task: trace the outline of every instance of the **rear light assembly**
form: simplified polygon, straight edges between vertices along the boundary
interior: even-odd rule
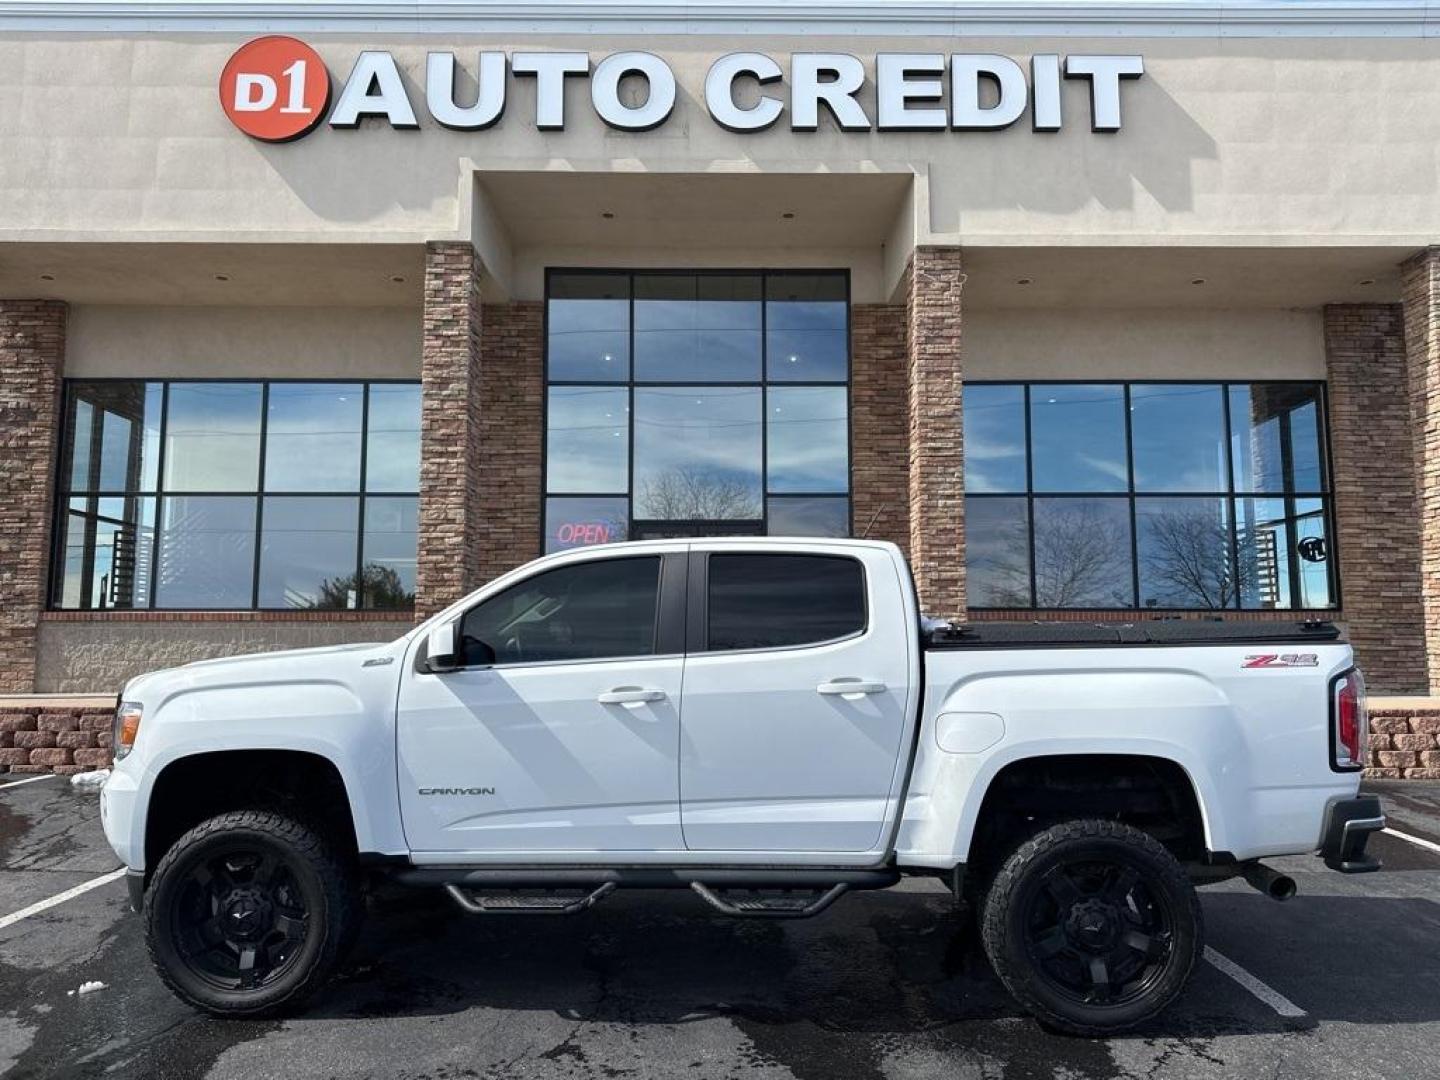
[[[1358,668],[1352,668],[1335,678],[1331,685],[1331,766],[1338,771],[1355,771],[1364,767],[1368,744],[1369,724],[1367,700],[1363,676]]]

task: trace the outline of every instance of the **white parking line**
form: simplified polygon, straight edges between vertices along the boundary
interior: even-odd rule
[[[1204,950],[1204,958],[1220,971],[1231,978],[1280,1015],[1286,1017],[1305,1017],[1306,1012],[1278,992],[1237,964],[1207,945]]]
[[[51,780],[57,778],[55,774],[47,774],[43,775],[39,775],[16,781],[0,784],[0,790],[13,787],[45,780]]]
[[[1387,827],[1381,830],[1385,833],[1434,852],[1440,853],[1440,844]]]
[[[126,868],[122,866],[114,871],[78,885],[13,913],[0,918],[0,931],[22,920],[56,906],[94,889],[119,879],[125,874]]]

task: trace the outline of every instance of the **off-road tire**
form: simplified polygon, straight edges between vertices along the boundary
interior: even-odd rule
[[[1165,847],[1147,833],[1116,821],[1084,819],[1061,822],[1041,829],[1018,846],[1002,864],[984,896],[979,919],[982,945],[999,979],[1020,1004],[1045,1025],[1063,1032],[1089,1036],[1108,1034],[1140,1024],[1164,1010],[1183,990],[1203,950],[1203,917],[1198,897],[1183,868]],[[1033,894],[1057,866],[1091,866],[1111,860],[1136,872],[1139,881],[1155,904],[1164,906],[1171,925],[1169,957],[1137,998],[1117,1005],[1077,1001],[1059,988],[1032,953],[1025,919]]]
[[[292,1012],[321,987],[356,937],[363,912],[363,894],[355,867],[316,826],[268,809],[250,809],[228,812],[202,822],[180,837],[158,863],[146,892],[143,910],[149,956],[162,981],[177,997],[196,1008],[221,1018],[260,1018]],[[173,932],[175,910],[190,871],[208,855],[212,856],[237,842],[272,852],[285,866],[306,900],[308,925],[303,940],[288,967],[269,983],[254,988],[228,989],[213,984],[183,959]]]

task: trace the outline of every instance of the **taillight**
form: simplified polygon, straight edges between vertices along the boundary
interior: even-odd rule
[[[1368,743],[1368,708],[1363,677],[1358,669],[1352,669],[1340,676],[1333,682],[1332,699],[1332,766],[1338,770],[1355,770],[1363,767]]]

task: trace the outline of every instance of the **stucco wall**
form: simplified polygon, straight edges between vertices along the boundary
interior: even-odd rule
[[[1178,240],[1239,244],[1423,243],[1440,234],[1440,197],[1432,150],[1440,141],[1440,57],[1429,40],[1373,37],[1209,39],[657,36],[311,35],[338,82],[365,48],[392,48],[422,120],[420,131],[395,131],[373,120],[353,131],[321,130],[293,144],[266,146],[232,128],[215,100],[218,75],[231,52],[258,31],[215,34],[7,33],[0,37],[0,237],[31,240],[133,238],[422,240],[451,237],[468,215],[469,170],[548,169],[581,172],[913,172],[925,178],[916,196],[917,238],[930,242],[1171,244]],[[816,133],[792,132],[787,120],[766,131],[741,135],[721,129],[703,110],[703,78],[713,59],[736,49],[760,49],[786,65],[791,51],[851,51],[872,65],[875,52],[997,52],[1025,61],[1031,53],[1143,53],[1148,74],[1124,89],[1124,130],[1115,136],[1091,133],[1084,83],[1065,84],[1065,130],[1037,135],[1025,121],[1001,132],[841,133],[826,119]],[[511,79],[506,114],[491,130],[466,133],[439,128],[423,111],[424,60],[427,49],[454,50],[471,73],[480,48],[495,50],[585,50],[596,56],[641,47],[667,59],[681,83],[675,112],[661,128],[645,133],[612,132],[591,111],[585,79],[570,80],[565,132],[535,130],[533,79]],[[859,98],[873,116],[873,84]]]
[[[965,377],[972,380],[993,379],[1324,379],[1325,365],[1322,316],[1319,310],[1099,310],[967,309],[965,313]]]
[[[177,307],[158,306],[74,305],[71,310],[65,368],[66,378],[101,377],[214,377],[419,378],[421,311],[407,308]]]
[[[42,620],[39,626],[36,693],[118,693],[128,679],[145,672],[207,658],[354,642],[385,642],[399,637],[411,627],[408,621],[310,621],[300,622],[209,620],[146,621],[103,620],[94,622]]]

